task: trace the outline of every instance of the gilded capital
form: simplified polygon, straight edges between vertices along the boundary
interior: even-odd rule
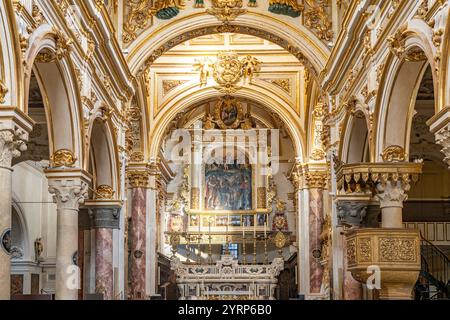
[[[150,174],[148,170],[127,170],[126,172],[129,183],[132,189],[133,188],[148,188],[149,186],[149,176]]]
[[[307,188],[316,189],[325,189],[327,186],[328,176],[327,172],[319,171],[315,172],[307,172],[304,174],[306,185]]]
[[[326,166],[323,165],[315,166],[307,164],[302,164],[297,160],[291,171],[290,175],[290,179],[294,186],[295,190],[306,189],[311,188],[320,189],[324,189],[328,186],[329,172]]]

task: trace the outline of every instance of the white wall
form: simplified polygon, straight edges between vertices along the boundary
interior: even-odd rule
[[[13,197],[24,225],[23,226],[23,234],[25,242],[24,254],[22,258],[12,261],[12,274],[24,274],[24,294],[30,293],[30,285],[31,273],[40,274],[40,288],[53,293],[54,287],[55,261],[56,253],[56,206],[53,202],[52,198],[48,192],[48,184],[41,164],[30,161],[26,161],[18,164],[13,167]],[[42,238],[44,250],[42,256],[43,260],[39,263],[35,262],[34,243],[37,238]]]

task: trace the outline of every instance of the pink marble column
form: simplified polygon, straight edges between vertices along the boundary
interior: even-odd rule
[[[309,256],[310,266],[310,293],[320,293],[323,274],[323,267],[320,263],[321,253],[321,243],[320,236],[322,232],[323,216],[323,189],[311,188],[309,191],[309,250],[310,258]]]
[[[146,267],[146,256],[145,258],[146,249],[146,189],[142,187],[138,187],[131,190],[132,197],[131,202],[131,234],[129,235],[131,242],[131,263],[130,267],[131,275],[131,280],[130,293],[131,299],[144,299],[146,291],[145,283]]]
[[[95,230],[95,292],[98,294],[102,294],[104,300],[114,300],[114,291],[113,256],[113,230],[119,228],[120,214],[121,203],[115,200],[99,199],[87,201],[86,204],[90,209],[90,213],[93,220],[93,226]]]
[[[363,298],[363,293],[362,284],[353,278],[351,272],[347,271],[347,261],[346,257],[344,257],[344,261],[343,288],[343,299],[346,300],[362,300]],[[346,241],[344,241],[343,251],[345,254],[346,250]]]
[[[111,300],[114,298],[113,295],[113,230],[105,228],[98,228],[95,232],[95,273],[96,285],[95,285],[97,293],[102,293],[104,300]]]

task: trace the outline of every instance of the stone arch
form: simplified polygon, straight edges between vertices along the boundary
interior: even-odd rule
[[[148,154],[150,161],[158,158],[160,145],[163,140],[163,135],[171,120],[181,111],[190,106],[210,98],[223,96],[224,95],[212,87],[209,87],[198,90],[188,90],[179,94],[164,107],[153,120],[153,124],[148,131],[149,150]],[[269,94],[268,90],[260,87],[257,91],[253,88],[243,88],[233,95],[238,98],[243,98],[257,102],[263,106],[277,114],[286,126],[287,130],[290,134],[294,145],[295,153],[297,158],[304,159],[306,142],[305,139],[305,134],[301,126],[300,119],[294,111],[286,102],[281,99],[277,99]]]
[[[330,53],[329,49],[310,31],[303,27],[295,27],[270,15],[251,13],[238,17],[231,23],[224,26],[217,18],[206,13],[202,13],[173,21],[153,31],[149,30],[141,35],[129,48],[128,62],[132,73],[137,74],[142,71],[150,64],[169,49],[187,40],[201,36],[210,34],[228,32],[247,34],[253,35],[273,42],[286,49],[300,60],[317,76],[325,66]]]
[[[370,154],[369,131],[367,123],[367,119],[365,115],[362,111],[359,110],[352,114],[346,119],[346,123],[343,142],[341,148],[341,158],[343,162],[347,163],[370,162]]]
[[[117,148],[117,144],[112,129],[112,125],[109,120],[99,117],[94,117],[88,129],[87,144],[86,160],[84,166],[84,168],[93,174],[93,189],[95,189],[99,186],[104,185],[110,186],[114,192],[114,200],[120,196],[120,188],[119,177],[120,173]]]
[[[21,64],[21,51],[19,45],[18,34],[16,22],[16,18],[14,14],[12,2],[8,0],[1,0],[0,3],[0,87],[0,105],[5,104],[3,105],[18,107],[22,110],[24,109],[24,105],[21,99],[23,92],[23,78]]]
[[[447,4],[447,12],[443,15],[442,20],[446,22],[444,34],[443,39],[441,46],[441,51],[442,53],[446,52],[447,54],[443,54],[441,58],[442,59],[440,69],[441,71],[439,81],[441,85],[438,92],[437,96],[441,98],[438,104],[438,108],[436,111],[438,112],[450,106],[450,56],[447,52],[450,52],[450,6]]]
[[[50,155],[56,151],[62,149],[67,149],[73,152],[77,160],[75,166],[81,167],[84,159],[82,129],[80,125],[82,121],[81,108],[81,101],[73,65],[69,57],[69,50],[62,53],[57,41],[63,36],[59,34],[50,25],[44,24],[37,28],[30,36],[28,49],[25,54],[25,86],[24,103],[26,107],[28,103],[28,96],[32,71],[36,76],[40,89],[44,99],[44,104],[49,133],[49,143]],[[47,60],[37,59],[42,52],[51,55]],[[25,110],[27,113],[27,106]]]
[[[373,138],[374,144],[374,152],[373,159],[377,161],[381,161],[381,154],[386,147],[396,145],[402,147],[407,153],[409,148],[409,136],[412,120],[415,102],[421,80],[428,65],[432,67],[435,93],[438,87],[436,71],[436,63],[434,59],[435,53],[435,49],[430,42],[430,37],[423,31],[425,26],[429,28],[423,21],[413,19],[408,25],[408,29],[396,34],[401,41],[400,48],[394,48],[395,51],[399,49],[403,52],[398,55],[391,53],[386,60],[386,65],[380,83],[375,111],[376,127]],[[413,53],[416,53],[415,59]]]
[[[18,245],[17,241],[19,241],[22,249],[23,249],[23,257],[30,257],[31,253],[30,250],[30,246],[29,231],[27,223],[25,217],[24,210],[18,200],[17,196],[13,195],[12,201],[11,222],[12,245]],[[14,235],[15,231],[19,233],[18,235]]]

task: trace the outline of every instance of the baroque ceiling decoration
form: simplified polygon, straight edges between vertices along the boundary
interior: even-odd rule
[[[138,76],[143,74],[154,62],[166,52],[174,47],[187,41],[196,38],[211,34],[224,33],[236,33],[249,35],[267,40],[285,49],[299,60],[299,62],[307,68],[313,76],[317,77],[318,73],[310,62],[306,58],[300,49],[287,40],[265,31],[245,26],[245,27],[228,24],[226,25],[205,27],[186,32],[167,41],[161,46],[152,52],[151,53],[139,71]]]
[[[124,1],[124,14],[123,35],[122,39],[125,44],[129,44],[136,39],[148,28],[154,26],[157,22],[153,20],[155,17],[160,20],[168,20],[177,16],[182,10],[186,9],[185,0],[156,0],[152,1],[144,0],[133,0],[129,1]],[[334,35],[332,30],[331,7],[331,0],[321,0],[317,1],[309,0],[270,0],[268,4],[267,11],[271,14],[284,15],[294,19],[301,18],[298,23],[309,29],[321,40],[325,42],[331,41]],[[205,9],[205,5],[204,0],[196,0],[191,11],[202,10],[206,13],[214,16],[224,24],[228,24],[241,15],[248,14],[250,10],[263,11],[267,9],[260,8],[256,0],[249,0],[246,4],[246,8],[243,0],[212,0],[210,7]]]
[[[222,52],[217,55],[217,60],[213,65],[209,60],[197,61],[194,66],[200,73],[200,86],[206,85],[211,74],[213,78],[218,85],[216,89],[226,94],[234,93],[241,88],[237,84],[242,80],[248,79],[250,83],[254,74],[260,71],[260,62],[255,57],[248,55],[241,59],[240,60],[238,54],[231,52]]]

